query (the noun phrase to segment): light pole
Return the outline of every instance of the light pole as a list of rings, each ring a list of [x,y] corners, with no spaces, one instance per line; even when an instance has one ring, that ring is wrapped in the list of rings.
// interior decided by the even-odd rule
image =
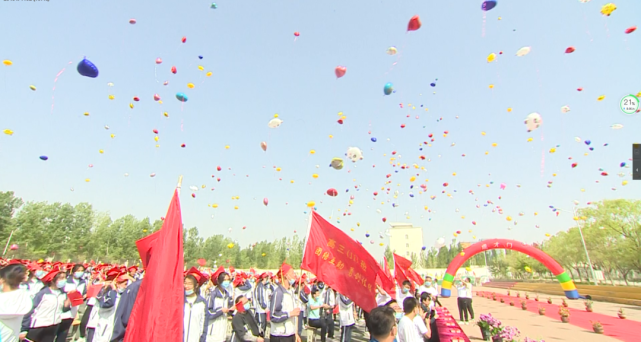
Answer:
[[[579,219],[577,215],[577,211],[575,206],[573,209],[573,220],[575,220],[577,228],[579,229],[581,239],[587,261],[591,271],[595,286],[598,286],[598,283],[595,272],[588,253],[584,237],[582,231],[581,225],[578,223]],[[566,211],[568,210],[560,210],[568,212]]]

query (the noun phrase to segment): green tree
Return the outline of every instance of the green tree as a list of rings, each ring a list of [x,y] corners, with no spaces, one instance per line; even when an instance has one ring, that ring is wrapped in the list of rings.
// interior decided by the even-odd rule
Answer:
[[[8,191],[6,192],[0,192],[0,237],[3,242],[7,240],[11,232],[15,227],[14,216],[15,212],[24,204],[21,198],[16,198],[13,191]]]

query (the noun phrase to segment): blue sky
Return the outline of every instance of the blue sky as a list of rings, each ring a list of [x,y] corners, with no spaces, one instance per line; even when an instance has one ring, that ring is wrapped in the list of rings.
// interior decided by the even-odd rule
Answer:
[[[12,190],[26,200],[88,202],[115,218],[127,214],[157,218],[164,215],[179,174],[185,175],[181,200],[185,225],[198,227],[202,235],[227,234],[243,245],[297,233],[303,237],[307,227],[306,203],[314,200],[320,213],[363,242],[376,258],[383,252],[378,235],[392,222],[410,222],[423,228],[425,246],[461,230],[460,239],[503,237],[532,242],[573,225],[569,213],[556,217],[547,206],[571,209],[574,199],[581,203],[611,198],[639,199],[639,184],[619,164],[631,158],[631,144],[638,141],[639,115],[627,116],[618,109],[622,96],[639,92],[640,32],[624,35],[625,28],[640,24],[641,2],[616,1],[618,8],[609,18],[599,14],[603,1],[502,1],[490,12],[480,11],[481,0],[459,5],[434,1],[219,1],[215,10],[205,1],[86,2],[53,0],[45,2],[2,2],[0,16],[5,31],[0,58],[14,61],[12,66],[0,66],[0,130],[13,129],[14,136],[0,135],[0,190]],[[333,157],[343,157],[348,147],[360,147],[365,158],[338,171],[327,166]],[[101,70],[96,80],[80,76],[75,68],[84,55]],[[527,134],[523,119],[531,112],[541,113],[543,126]],[[425,170],[393,168],[389,159],[394,150],[400,164],[424,166]],[[419,14],[423,26],[417,31],[406,33],[408,19]],[[277,112],[284,123],[273,130],[267,124]],[[347,66],[347,74],[337,81],[333,69],[339,65]],[[382,86],[392,81],[396,93],[385,97]],[[528,56],[516,57],[515,52],[526,45],[533,49]],[[183,105],[174,96],[183,91],[190,99]],[[189,186],[207,185],[192,198]],[[400,51],[393,57],[384,52],[393,45]],[[328,188],[338,189],[338,197],[324,195]],[[435,140],[429,147],[422,144],[432,132]],[[153,128],[159,130],[159,148],[155,147]],[[574,137],[592,141],[593,151]],[[486,63],[489,53],[497,53],[496,62]],[[337,123],[339,111],[347,117],[343,125]],[[266,153],[260,149],[261,140],[269,144]],[[568,46],[577,48],[573,54],[563,53]],[[427,192],[419,193],[419,184],[427,184]],[[162,105],[152,99],[155,93],[162,97]],[[609,128],[613,124],[625,125],[620,131]],[[499,204],[503,214],[491,210]],[[610,176],[600,176],[602,167]],[[572,110],[562,114],[565,104]]]

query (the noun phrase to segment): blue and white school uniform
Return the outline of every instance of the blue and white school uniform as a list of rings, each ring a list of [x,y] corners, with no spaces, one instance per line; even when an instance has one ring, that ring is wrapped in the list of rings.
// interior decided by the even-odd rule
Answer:
[[[84,297],[86,294],[87,288],[85,279],[76,279],[72,276],[67,277],[67,282],[65,286],[64,291],[66,293],[73,291],[79,291]],[[63,320],[68,319],[75,319],[78,312],[79,306],[71,307],[71,308],[68,312],[64,313],[62,318]]]
[[[33,298],[33,308],[23,317],[21,331],[24,332],[31,330],[51,327],[54,331],[55,335],[55,327],[60,324],[62,320],[63,312],[69,311],[69,307],[64,306],[67,297],[66,293],[57,289],[53,290],[49,287],[45,287]]]
[[[185,296],[184,319],[184,325],[183,329],[184,331],[183,342],[206,342],[208,322],[207,304],[204,298],[198,295],[190,298]]]
[[[114,322],[116,314],[116,309],[121,296],[116,290],[111,289],[103,291],[102,296],[97,298],[98,303],[91,311],[98,309],[97,322],[94,335],[93,342],[110,342],[114,328]]]
[[[228,319],[226,314],[221,310],[224,308],[229,308],[233,306],[233,301],[227,291],[219,286],[212,290],[207,301],[208,326],[207,329],[206,342],[225,342],[226,340]]]

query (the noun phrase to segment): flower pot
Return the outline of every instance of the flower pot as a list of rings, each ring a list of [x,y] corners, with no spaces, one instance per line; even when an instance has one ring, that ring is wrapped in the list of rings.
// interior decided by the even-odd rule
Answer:
[[[598,334],[603,334],[604,332],[604,330],[602,326],[598,326],[598,327],[593,326],[593,331]]]
[[[527,306],[523,305],[521,306],[522,310],[527,310]]]
[[[502,297],[500,300],[501,303],[504,303],[505,301]]]
[[[503,338],[500,336],[492,336],[492,341],[495,342],[503,342]]]
[[[548,304],[552,304],[552,300],[550,299],[546,302],[548,302]]]
[[[564,303],[563,301],[562,306],[567,308],[568,306],[568,305],[565,301]]]
[[[481,330],[483,341],[490,341],[491,339],[491,335],[489,330],[487,329],[480,328]]]
[[[514,306],[515,305],[514,302],[510,302],[509,304],[510,306]]]
[[[527,296],[526,294],[525,299],[529,300],[529,298],[530,298],[528,294]]]
[[[561,316],[561,321],[564,323],[569,323],[569,316]]]
[[[589,312],[593,312],[593,311],[592,307],[586,307],[586,311]]]
[[[535,298],[534,300],[538,302],[539,300],[539,298]]]
[[[618,316],[620,319],[626,319],[626,315],[624,314],[619,313]]]
[[[538,310],[540,316],[541,315],[545,315],[545,310],[546,309],[542,308]]]

